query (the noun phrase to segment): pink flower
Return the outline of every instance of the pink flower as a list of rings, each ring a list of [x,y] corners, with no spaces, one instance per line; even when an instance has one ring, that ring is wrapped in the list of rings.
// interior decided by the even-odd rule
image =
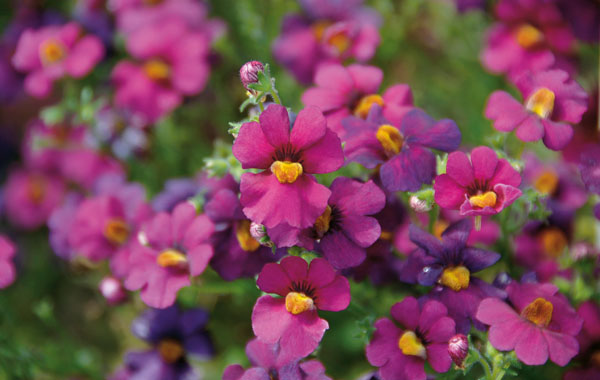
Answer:
[[[142,227],[140,232],[142,243],[133,246],[129,262],[131,268],[125,280],[125,287],[130,290],[136,290],[141,289],[141,299],[149,306],[162,309],[172,305],[175,301],[177,293],[183,287],[190,285],[190,276],[198,276],[204,271],[213,255],[213,250],[208,240],[214,231],[214,225],[206,215],[197,215],[196,209],[190,202],[185,202],[178,205],[171,214],[163,212],[157,214]]]
[[[92,69],[104,56],[104,48],[101,41],[93,35],[83,36],[80,26],[75,23],[69,23],[61,26],[49,26],[36,30],[26,30],[20,37],[15,54],[12,61],[16,69],[27,74],[25,81],[25,89],[30,95],[41,98],[47,96],[51,91],[53,82],[65,76],[80,78],[88,74]]]
[[[241,202],[244,214],[253,221],[271,228],[283,223],[298,228],[310,227],[325,210],[331,191],[324,186],[317,183],[311,174],[326,173],[337,170],[342,166],[344,159],[340,141],[336,134],[327,128],[325,119],[320,111],[314,107],[307,107],[298,114],[291,132],[287,108],[273,103],[259,117],[259,122],[250,122],[243,125],[233,145],[233,154],[241,162],[244,169],[255,168],[264,170],[259,173],[244,173],[241,178]]]
[[[387,318],[381,318],[375,324],[376,331],[366,349],[366,355],[369,363],[379,368],[379,374],[382,380],[426,380],[426,374],[424,368],[426,360],[436,372],[446,372],[450,369],[452,362],[448,349],[448,342],[455,334],[455,323],[447,314],[447,309],[442,303],[432,300],[425,302],[421,307],[414,297],[407,297],[402,301],[391,307],[391,316],[401,325],[401,329],[391,320]]]
[[[386,119],[398,121],[407,112],[413,108],[412,94],[408,85],[400,84],[389,87],[381,97],[377,92],[383,78],[383,73],[379,67],[355,64],[345,67],[339,64],[324,64],[317,69],[314,80],[316,86],[305,91],[302,97],[303,103],[308,106],[315,106],[321,109],[327,119],[328,127],[341,136],[344,131],[341,122],[345,117],[353,115],[365,120],[373,104],[377,104],[383,108],[383,115]]]
[[[46,221],[52,212],[61,202],[65,193],[65,185],[61,179],[55,176],[36,171],[24,169],[16,169],[11,171],[4,187],[4,203],[8,220],[16,226],[25,229],[34,229],[43,225]]]
[[[0,235],[0,289],[5,288],[12,284],[14,281],[16,276],[16,272],[15,267],[13,262],[13,258],[15,253],[15,247],[13,243],[6,237],[4,235]]]
[[[310,267],[302,258],[294,256],[283,258],[280,264],[270,263],[265,265],[258,277],[257,285],[263,292],[278,294],[282,298],[276,298],[268,295],[260,297],[255,304],[252,315],[252,323],[253,331],[260,341],[269,344],[279,343],[280,351],[279,363],[287,363],[305,357],[315,350],[322,338],[325,331],[329,327],[327,321],[319,317],[317,310],[337,311],[344,310],[350,303],[350,289],[348,279],[338,274],[325,259],[317,258],[312,261]]]
[[[126,42],[127,49],[136,61],[125,60],[118,63],[112,73],[112,80],[116,87],[115,104],[145,117],[148,121],[153,122],[170,112],[182,102],[184,96],[195,95],[203,89],[209,74],[207,56],[210,46],[210,39],[203,33],[193,30],[176,18],[171,18],[157,23],[146,25],[129,35]]]
[[[481,301],[476,316],[480,321],[490,326],[488,337],[492,346],[501,351],[515,350],[517,358],[527,365],[543,365],[548,359],[561,366],[565,366],[579,350],[579,345],[575,337],[582,327],[582,320],[576,313],[563,295],[557,293],[558,289],[553,284],[520,284],[513,282],[506,287],[511,306],[497,298],[487,298]]]
[[[542,140],[548,149],[561,150],[568,144],[573,135],[573,130],[569,123],[577,124],[587,108],[587,95],[578,83],[572,80],[566,72],[559,70],[551,70],[533,73],[529,72],[520,76],[516,83],[522,95],[523,105],[506,92],[502,91],[496,91],[490,95],[485,112],[485,116],[494,122],[494,129],[503,132],[510,132],[516,129],[516,136],[521,140],[527,142]]]
[[[469,216],[490,215],[498,213],[515,201],[523,193],[517,188],[521,182],[521,178],[519,174],[506,159],[499,159],[493,150],[483,145],[472,150],[470,159],[464,152],[454,152],[449,155],[446,170],[446,174],[438,175],[435,180],[434,186],[436,203],[442,208],[453,209],[460,209],[460,214]]]

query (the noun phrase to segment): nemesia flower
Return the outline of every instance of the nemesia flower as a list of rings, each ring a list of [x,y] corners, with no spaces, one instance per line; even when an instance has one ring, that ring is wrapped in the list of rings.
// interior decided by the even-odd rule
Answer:
[[[454,1],[459,12],[465,12],[470,10],[479,9],[481,10],[485,8],[485,0],[454,0]]]
[[[226,368],[223,374],[222,380],[332,380],[325,375],[325,368],[318,360],[311,360],[303,362],[279,363],[279,351],[277,345],[272,345],[264,343],[257,339],[252,339],[246,346],[246,354],[252,364],[252,368],[245,370],[241,365],[231,365]]]
[[[476,316],[478,320],[490,326],[488,336],[489,341],[494,348],[503,351],[515,350],[516,355],[519,360],[528,365],[543,365],[549,357],[551,361],[561,366],[565,366],[578,351],[579,346],[575,337],[582,327],[582,320],[571,307],[566,299],[553,284],[519,283],[513,282],[506,287],[510,305],[497,298],[485,298],[479,305]]]
[[[383,117],[394,120],[400,120],[403,115],[413,108],[413,102],[412,93],[409,86],[402,84],[391,86],[381,96],[376,93],[383,78],[383,73],[379,67],[355,64],[345,67],[339,64],[322,64],[316,71],[314,80],[316,87],[309,88],[302,96],[302,100],[305,105],[319,107],[327,119],[328,127],[341,136],[344,132],[341,122],[345,117],[352,115],[365,119],[369,112],[372,105],[377,104],[383,108]]]
[[[85,189],[92,189],[98,178],[109,175],[124,176],[124,170],[120,162],[110,156],[87,147],[83,147],[78,149],[72,149],[62,152],[58,169],[62,177],[71,182]]]
[[[472,150],[470,158],[463,152],[454,152],[449,155],[446,168],[446,173],[436,177],[434,185],[435,195],[435,202],[441,207],[447,209],[459,209],[461,215],[474,216],[492,215],[500,212],[523,194],[517,187],[521,184],[521,178],[519,174],[506,159],[499,159],[493,150],[485,146],[480,146]]]
[[[488,32],[486,45],[481,56],[484,66],[495,73],[506,73],[514,78],[521,72],[525,70],[539,71],[550,68],[556,62],[565,68],[569,66],[563,57],[572,52],[575,41],[572,31],[554,2],[542,0],[502,0],[496,4],[496,14],[500,22],[493,25]]]
[[[188,358],[209,359],[214,353],[213,344],[205,328],[209,316],[207,312],[199,308],[189,309],[183,312],[175,305],[169,308],[161,310],[152,309],[147,311],[134,321],[131,328],[134,335],[150,344],[153,347],[145,351],[128,352],[125,358],[126,379],[167,380],[200,379],[199,375],[188,362]]]
[[[0,289],[5,288],[12,284],[16,277],[16,273],[15,266],[13,262],[13,258],[16,250],[14,245],[5,235],[0,235]]]
[[[600,130],[598,130],[598,109],[599,99],[598,86],[588,95],[588,103],[587,110],[583,115],[581,120],[574,130],[573,138],[561,152],[562,157],[565,161],[577,164],[579,163],[582,152],[594,144],[600,144]]]
[[[587,189],[593,193],[600,194],[600,145],[593,145],[581,153],[579,168],[581,172],[581,177]]]
[[[82,36],[81,28],[75,23],[70,23],[60,26],[49,26],[36,30],[27,30],[21,36],[12,62],[16,69],[27,74],[25,81],[25,90],[31,95],[37,97],[45,97],[51,92],[53,82],[65,76],[80,78],[88,74],[93,68],[104,56],[104,48],[101,41],[93,35]]]
[[[420,306],[417,300],[413,297],[406,297],[404,300],[393,305],[390,311],[393,318],[401,327],[388,318],[382,318],[375,322],[376,329],[370,342],[366,348],[366,355],[369,363],[379,368],[379,375],[382,380],[423,380],[427,378],[424,368],[426,360],[435,371],[440,373],[448,371],[451,367],[452,361],[448,351],[448,342],[455,334],[455,323],[447,314],[446,306],[436,301],[427,301]]]
[[[129,114],[123,110],[108,106],[105,106],[97,111],[93,122],[91,126],[91,136],[88,136],[88,140],[92,140],[90,145],[94,146],[96,149],[100,149],[102,145],[108,145],[115,156],[123,161],[135,154],[139,154],[148,148],[149,142],[145,130],[146,124],[142,118],[138,116]]]
[[[59,177],[32,170],[18,168],[11,171],[4,186],[3,194],[6,216],[11,223],[20,228],[27,229],[34,229],[41,226],[45,223],[52,212],[61,202],[65,193],[65,184]]]
[[[229,189],[222,189],[215,194],[205,205],[204,209],[206,214],[216,226],[216,231],[211,240],[215,253],[211,261],[211,265],[223,279],[230,281],[242,277],[252,277],[259,273],[265,263],[277,261],[288,252],[284,249],[280,249],[274,252],[269,247],[263,246],[252,236],[250,231],[251,221],[246,218],[242,212],[237,193]]]
[[[600,307],[593,301],[589,300],[582,303],[577,309],[577,313],[583,320],[583,326],[580,332],[577,336],[580,348],[580,354],[576,357],[584,365],[580,368],[575,367],[566,372],[564,376],[564,380],[594,380],[600,377],[600,364],[598,360],[600,353],[598,349],[598,344],[600,341]]]
[[[61,204],[53,210],[48,219],[47,224],[49,231],[49,239],[50,245],[55,254],[63,259],[68,260],[74,259],[77,253],[72,248],[69,242],[69,237],[75,216],[80,205],[84,198],[84,196],[78,192],[73,191],[66,194]]]
[[[118,63],[113,70],[111,77],[116,89],[115,104],[143,117],[149,122],[154,122],[182,103],[183,97],[197,94],[204,88],[210,69],[207,60],[211,41],[205,34],[193,30],[176,18],[171,18],[140,28],[127,37],[126,44],[127,50],[136,61],[125,60]]]
[[[502,132],[510,132],[514,130],[517,137],[522,141],[529,142],[543,140],[545,146],[553,150],[561,150],[568,144],[573,135],[573,129],[569,123],[575,124],[579,122],[587,107],[587,95],[578,83],[571,79],[566,72],[559,70],[548,70],[550,71],[528,72],[520,76],[515,83],[521,93],[523,100],[523,105],[506,92],[502,91],[495,91],[489,97],[484,116],[493,121],[495,129]]]
[[[481,218],[481,225],[479,230],[473,229],[470,232],[467,242],[468,245],[480,245],[491,246],[498,240],[501,234],[500,226],[488,216],[486,216]],[[442,209],[437,219],[434,223],[433,230],[433,235],[440,239],[442,234],[452,223],[463,219],[458,210]]]
[[[87,30],[100,37],[103,42],[106,46],[111,46],[112,40],[114,36],[114,29],[109,15],[106,8],[106,0],[78,0],[75,5],[72,12],[73,18],[80,23]]]
[[[326,125],[326,121],[321,112],[315,107],[308,107],[298,113],[291,131],[287,108],[273,103],[259,117],[259,123],[251,122],[243,124],[233,146],[233,154],[241,163],[244,169],[254,168],[266,169],[259,173],[244,173],[241,178],[241,202],[244,214],[253,221],[269,228],[284,223],[296,228],[310,227],[325,210],[331,192],[325,186],[318,184],[311,174],[326,173],[339,169],[344,161],[340,140]]]
[[[279,264],[269,263],[264,266],[258,277],[257,284],[260,289],[265,292],[278,294],[282,298],[277,298],[267,295],[260,297],[255,304],[252,315],[252,327],[255,334],[261,342],[269,344],[279,343],[279,359],[282,364],[305,357],[315,350],[329,326],[326,320],[319,318],[318,310],[337,311],[344,310],[350,303],[350,289],[348,279],[338,274],[325,259],[319,258],[312,260],[309,266],[304,259],[296,256],[290,256],[281,260]]]
[[[141,290],[141,298],[147,305],[157,308],[166,308],[174,303],[178,290],[190,284],[190,276],[198,276],[204,271],[213,255],[213,250],[208,241],[214,230],[214,225],[206,215],[198,215],[195,206],[188,202],[184,202],[175,207],[172,213],[160,212],[142,226],[140,233],[142,237],[142,244],[135,244],[132,248],[129,262],[131,267],[126,277],[124,285],[129,290]]]
[[[373,105],[366,120],[355,118],[345,118],[342,123],[346,131],[344,152],[348,160],[357,162],[370,169],[376,168],[380,164],[379,175],[382,183],[386,191],[418,191],[423,184],[430,184],[435,174],[436,166],[436,157],[428,148],[449,152],[459,147],[461,136],[459,129],[452,120],[444,119],[437,122],[423,111],[416,109],[410,111],[398,120],[396,114],[389,122],[382,114],[382,108],[377,105]]]
[[[569,25],[576,37],[586,42],[593,43],[598,41],[600,37],[599,35],[597,26],[600,25],[600,10],[594,0],[580,0],[576,1],[564,0],[558,0],[557,4],[566,19],[569,23]]]
[[[448,313],[456,322],[456,329],[459,333],[468,334],[472,322],[479,330],[484,327],[473,318],[480,300],[488,296],[500,297],[504,296],[503,292],[472,275],[494,264],[501,258],[500,254],[466,245],[472,225],[471,219],[464,219],[451,225],[442,233],[441,241],[413,225],[409,229],[410,238],[419,248],[409,255],[399,275],[401,281],[436,287],[423,299],[434,299],[443,303],[448,309]]]

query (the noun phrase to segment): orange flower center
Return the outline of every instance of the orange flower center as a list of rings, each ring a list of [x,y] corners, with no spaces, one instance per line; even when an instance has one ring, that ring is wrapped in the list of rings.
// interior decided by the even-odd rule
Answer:
[[[328,44],[334,47],[338,55],[341,55],[347,51],[350,47],[352,42],[350,38],[344,30],[331,34],[327,40]]]
[[[439,282],[443,285],[457,292],[468,287],[470,280],[470,274],[469,270],[465,267],[461,265],[461,266],[450,267],[445,269],[440,277]]]
[[[186,269],[188,263],[187,258],[184,254],[177,250],[173,249],[167,249],[158,255],[156,260],[158,265],[164,268]]]
[[[329,230],[330,226],[332,210],[330,206],[327,206],[323,214],[318,217],[314,225],[314,228],[319,238],[322,238],[325,234]]]
[[[539,297],[525,307],[521,313],[522,317],[535,324],[544,327],[548,325],[552,319],[553,307],[552,303],[543,298]]]
[[[158,345],[158,351],[163,360],[168,364],[172,364],[178,361],[184,354],[184,348],[180,343],[175,340],[171,339],[166,339],[161,341]]]
[[[543,33],[535,27],[529,24],[524,24],[517,29],[515,36],[518,44],[523,48],[528,49],[543,41],[544,37]]]
[[[313,34],[318,41],[321,41],[325,32],[325,30],[333,24],[329,21],[322,20],[316,22],[312,24],[311,29],[313,33]]]
[[[441,219],[439,219],[435,221],[433,228],[433,235],[439,239],[440,240],[442,239],[442,235],[444,231],[448,228],[449,224],[449,222],[445,220]]]
[[[250,228],[251,222],[248,220],[243,220],[238,223],[236,230],[236,237],[240,246],[244,251],[249,252],[254,252],[260,247],[260,243],[255,239],[254,239],[250,233]]]
[[[44,198],[46,186],[46,181],[42,177],[36,176],[32,176],[29,180],[27,189],[29,198],[34,204],[38,204],[42,202]]]
[[[563,232],[559,228],[555,227],[552,227],[545,229],[540,233],[539,238],[543,247],[545,253],[551,258],[557,258],[561,255],[568,243],[567,238]]]
[[[286,161],[276,161],[270,166],[271,171],[277,178],[280,183],[294,183],[303,173],[303,168],[301,164],[296,162]]]
[[[399,153],[402,148],[404,140],[402,135],[397,128],[391,125],[385,124],[379,127],[376,133],[376,137],[378,141],[379,141],[385,152],[389,157],[393,156]]]
[[[391,241],[393,237],[393,233],[390,231],[385,230],[381,230],[381,232],[380,239],[383,240]]]
[[[153,59],[148,61],[143,65],[143,69],[146,74],[150,79],[158,81],[163,81],[169,79],[171,72],[169,65],[162,61],[157,59]]]
[[[62,42],[53,38],[51,38],[41,43],[40,48],[40,56],[42,63],[47,65],[52,64],[61,60],[66,56],[66,48]]]
[[[540,88],[533,93],[526,101],[526,108],[530,111],[536,114],[542,118],[548,118],[552,113],[554,108],[555,96],[554,92],[546,88]]]
[[[489,207],[495,207],[497,200],[497,196],[495,192],[491,191],[484,192],[486,193],[471,196],[469,199],[471,206],[480,208]]]
[[[104,234],[105,238],[113,244],[120,245],[126,242],[129,236],[130,231],[128,225],[123,219],[119,218],[115,218],[110,220],[109,220],[105,227]]]
[[[551,170],[547,170],[537,177],[534,183],[534,187],[542,194],[546,195],[554,193],[558,185],[559,179],[557,175]]]
[[[383,107],[385,103],[383,99],[380,95],[374,94],[370,94],[372,95],[367,95],[361,98],[358,102],[354,109],[354,116],[364,119],[367,117],[372,105],[377,104],[382,107]]]
[[[285,306],[287,311],[295,315],[299,314],[306,311],[311,310],[315,308],[313,299],[307,296],[303,293],[295,292],[289,292],[285,298]]]
[[[426,358],[426,349],[421,341],[413,331],[407,331],[403,333],[398,342],[398,346],[404,355],[418,356],[424,359]]]

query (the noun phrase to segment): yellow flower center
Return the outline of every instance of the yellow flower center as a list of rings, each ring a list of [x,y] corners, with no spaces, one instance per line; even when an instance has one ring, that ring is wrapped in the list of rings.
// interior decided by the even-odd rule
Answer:
[[[557,175],[551,170],[547,170],[537,177],[534,183],[534,187],[542,194],[546,195],[554,193],[558,185],[559,179]]]
[[[303,173],[303,168],[301,164],[296,162],[286,161],[276,161],[270,166],[271,171],[277,178],[280,183],[294,183]]]
[[[171,339],[166,339],[159,342],[158,347],[158,351],[163,360],[168,364],[172,364],[178,361],[184,354],[184,348],[180,343],[175,340]]]
[[[539,43],[543,41],[544,35],[540,30],[533,26],[529,24],[524,24],[517,29],[515,38],[516,36],[517,43],[521,46],[526,49],[530,48]]]
[[[323,37],[325,30],[333,24],[329,21],[322,20],[316,22],[312,24],[311,29],[313,33],[313,34],[318,41],[321,41]]]
[[[334,33],[328,38],[327,43],[335,48],[338,54],[340,55],[347,51],[351,45],[352,41],[351,40],[345,31],[341,31]]]
[[[260,247],[260,243],[255,239],[254,239],[250,233],[250,228],[251,222],[248,220],[243,220],[238,223],[236,230],[236,237],[240,246],[243,250],[247,252],[251,252],[256,251]]]
[[[113,244],[120,245],[126,242],[129,236],[130,231],[128,226],[126,222],[122,219],[118,218],[113,219],[109,220],[105,227],[104,234],[105,238]]]
[[[146,74],[149,78],[157,81],[161,81],[169,79],[171,73],[170,67],[164,62],[157,59],[153,59],[148,61],[143,65],[143,69]]]
[[[548,118],[552,113],[554,108],[555,96],[554,92],[546,88],[540,88],[527,99],[526,104],[526,108],[530,111],[536,114],[542,118]]]
[[[44,198],[46,186],[46,181],[42,177],[36,176],[32,176],[29,181],[27,190],[28,192],[29,198],[34,204],[38,204],[42,202]]]
[[[313,299],[307,296],[303,293],[295,292],[289,292],[285,298],[285,306],[287,311],[295,315],[299,314],[306,311],[314,309],[314,303]]]
[[[404,140],[402,135],[397,128],[391,125],[384,124],[379,127],[376,133],[376,138],[380,143],[384,150],[387,155],[391,157],[399,153],[402,148]]]
[[[407,331],[403,333],[398,342],[398,346],[404,355],[408,355],[417,356],[425,359],[427,355],[426,354],[426,349],[420,340],[413,331]]]
[[[51,64],[59,61],[63,59],[66,55],[66,48],[63,43],[56,39],[51,38],[41,43],[40,48],[40,56],[42,63],[47,64]]]
[[[551,258],[557,258],[561,255],[568,243],[567,238],[563,232],[559,228],[555,227],[552,227],[545,229],[540,233],[539,238],[542,244],[545,253]]]
[[[372,95],[367,95],[361,98],[358,102],[354,109],[354,116],[364,119],[367,117],[372,105],[377,104],[382,107],[383,107],[385,103],[383,99],[380,95],[374,94],[370,94]]]
[[[391,231],[383,230],[382,230],[380,235],[380,239],[383,240],[392,241],[393,237],[393,233]]]
[[[543,298],[539,297],[525,307],[521,313],[522,317],[539,326],[543,326],[544,327],[548,325],[552,319],[553,307],[552,303]]]
[[[450,267],[445,269],[440,277],[439,282],[443,285],[457,292],[468,287],[470,279],[470,274],[469,270],[465,267],[461,265],[461,266]]]
[[[445,220],[441,219],[439,219],[435,221],[433,228],[433,235],[440,240],[442,239],[442,235],[444,231],[448,228],[449,224],[449,222]]]
[[[497,196],[495,192],[491,191],[484,192],[486,193],[471,196],[469,199],[471,206],[480,208],[489,207],[495,207],[497,200]]]
[[[319,238],[322,238],[329,229],[330,227],[331,218],[332,210],[330,206],[327,206],[323,214],[318,217],[314,225],[314,228]]]
[[[184,254],[177,250],[173,249],[167,249],[158,255],[156,260],[158,265],[165,268],[170,268],[183,269],[187,268],[187,258]]]

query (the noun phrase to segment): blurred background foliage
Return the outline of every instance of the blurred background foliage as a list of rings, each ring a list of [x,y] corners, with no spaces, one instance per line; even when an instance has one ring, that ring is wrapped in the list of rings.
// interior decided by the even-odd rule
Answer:
[[[46,229],[33,233],[10,232],[18,246],[18,279],[14,285],[0,293],[0,379],[103,379],[119,365],[126,350],[144,348],[145,344],[129,334],[130,321],[146,308],[136,296],[123,306],[109,307],[96,288],[106,269],[79,262],[67,264],[54,255],[48,245]],[[382,89],[399,82],[408,83],[414,92],[415,103],[436,118],[454,118],[463,133],[463,147],[482,144],[493,132],[490,122],[482,116],[487,96],[494,90],[503,89],[516,93],[501,77],[488,74],[478,61],[483,34],[492,21],[490,14],[476,11],[459,15],[450,0],[373,0],[365,2],[382,14],[382,42],[372,63],[384,69],[385,77]],[[304,89],[272,59],[271,44],[278,34],[282,18],[286,13],[300,11],[294,0],[210,0],[211,16],[226,21],[228,32],[216,43],[210,82],[200,95],[190,99],[154,129],[150,149],[144,156],[126,162],[131,180],[143,183],[151,196],[160,190],[167,179],[193,175],[203,167],[203,159],[211,154],[213,142],[218,139],[231,143],[227,122],[243,119],[237,108],[246,96],[238,78],[239,67],[248,60],[270,62],[283,103],[295,111],[301,108],[300,97]],[[180,292],[180,303],[185,306],[203,306],[212,312],[208,327],[216,344],[217,354],[213,361],[197,364],[207,379],[219,379],[225,366],[232,363],[248,364],[244,351],[245,344],[252,336],[250,317],[253,304],[260,293],[252,279],[224,282],[210,268],[194,285]],[[376,289],[368,283],[352,284],[353,303],[349,309],[337,313],[323,312],[331,327],[325,335],[318,355],[334,379],[354,379],[371,369],[364,357],[364,346],[375,317],[387,315],[390,306],[409,292],[400,284]],[[28,119],[37,116],[31,111],[60,99],[59,93],[43,104],[30,100],[0,108],[1,153],[0,182],[4,180],[7,168],[18,160],[19,142]],[[588,91],[597,81],[598,49],[582,44],[583,60],[580,82]],[[90,82],[98,92],[107,85],[107,74],[120,55],[115,55],[94,73]],[[59,12],[68,20],[74,1],[48,0],[39,2],[41,10]],[[9,0],[0,2],[0,27],[5,28],[14,13]],[[523,374],[523,378],[543,378],[541,374],[555,373],[555,365],[549,364],[540,371],[537,367]],[[8,225],[0,225],[1,230],[8,230]]]

